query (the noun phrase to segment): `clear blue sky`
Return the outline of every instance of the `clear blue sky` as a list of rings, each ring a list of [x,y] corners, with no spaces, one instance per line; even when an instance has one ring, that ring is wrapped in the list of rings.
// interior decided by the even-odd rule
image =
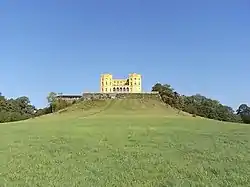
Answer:
[[[79,94],[85,91],[99,91],[99,77],[101,73],[111,73],[118,78],[122,78],[132,72],[142,73],[143,77],[143,89],[148,92],[154,83],[158,82],[171,84],[180,94],[193,94],[198,93],[219,100],[223,103],[235,108],[241,103],[250,103],[250,97],[249,81],[250,77],[250,0],[211,0],[207,1],[195,0],[178,0],[174,1],[162,0],[93,0],[89,1],[79,0],[42,0],[38,1],[32,0],[0,0],[0,90],[6,97],[16,97],[24,95],[28,96],[33,104],[38,107],[46,106],[46,96],[51,91],[66,93]]]

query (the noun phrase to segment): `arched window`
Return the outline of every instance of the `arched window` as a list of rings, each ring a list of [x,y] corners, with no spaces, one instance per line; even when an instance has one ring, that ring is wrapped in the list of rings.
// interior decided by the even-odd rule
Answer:
[[[119,92],[119,87],[117,87],[116,92]]]
[[[124,86],[123,91],[124,92],[126,92],[126,88]]]
[[[114,93],[116,90],[114,86],[113,91]]]
[[[122,87],[120,87],[120,92],[122,92]]]
[[[127,92],[129,92],[129,88],[127,86]]]

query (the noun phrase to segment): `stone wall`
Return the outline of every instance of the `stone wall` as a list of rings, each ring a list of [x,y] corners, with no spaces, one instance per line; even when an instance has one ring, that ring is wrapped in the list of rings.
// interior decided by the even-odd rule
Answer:
[[[151,99],[155,98],[160,99],[160,96],[158,92],[146,92],[144,93],[84,93],[82,96],[81,100],[91,100],[108,99],[123,99],[127,98],[134,99],[143,99],[143,98],[147,99]]]

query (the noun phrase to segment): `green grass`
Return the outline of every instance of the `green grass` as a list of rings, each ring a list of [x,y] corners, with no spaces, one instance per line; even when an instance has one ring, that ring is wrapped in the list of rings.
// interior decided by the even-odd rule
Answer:
[[[185,114],[178,115],[176,111],[163,105],[158,101],[152,100],[138,100],[128,99],[115,101],[99,101],[79,103],[60,113],[20,122],[0,124],[0,186],[23,186],[27,187],[42,186],[46,187],[55,186],[61,187],[88,186],[150,186],[154,187],[177,186],[250,186],[250,127],[242,125],[226,123],[189,117]]]

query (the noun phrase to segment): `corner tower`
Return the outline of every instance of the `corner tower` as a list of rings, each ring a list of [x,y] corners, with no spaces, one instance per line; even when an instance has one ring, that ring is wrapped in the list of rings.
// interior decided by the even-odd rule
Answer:
[[[129,74],[129,81],[130,93],[141,93],[142,91],[142,84],[141,86],[142,80],[141,81],[142,76],[140,74],[132,73],[134,74]]]
[[[111,93],[112,91],[112,78],[113,80],[112,74],[102,74],[100,78],[100,92],[103,93]]]

